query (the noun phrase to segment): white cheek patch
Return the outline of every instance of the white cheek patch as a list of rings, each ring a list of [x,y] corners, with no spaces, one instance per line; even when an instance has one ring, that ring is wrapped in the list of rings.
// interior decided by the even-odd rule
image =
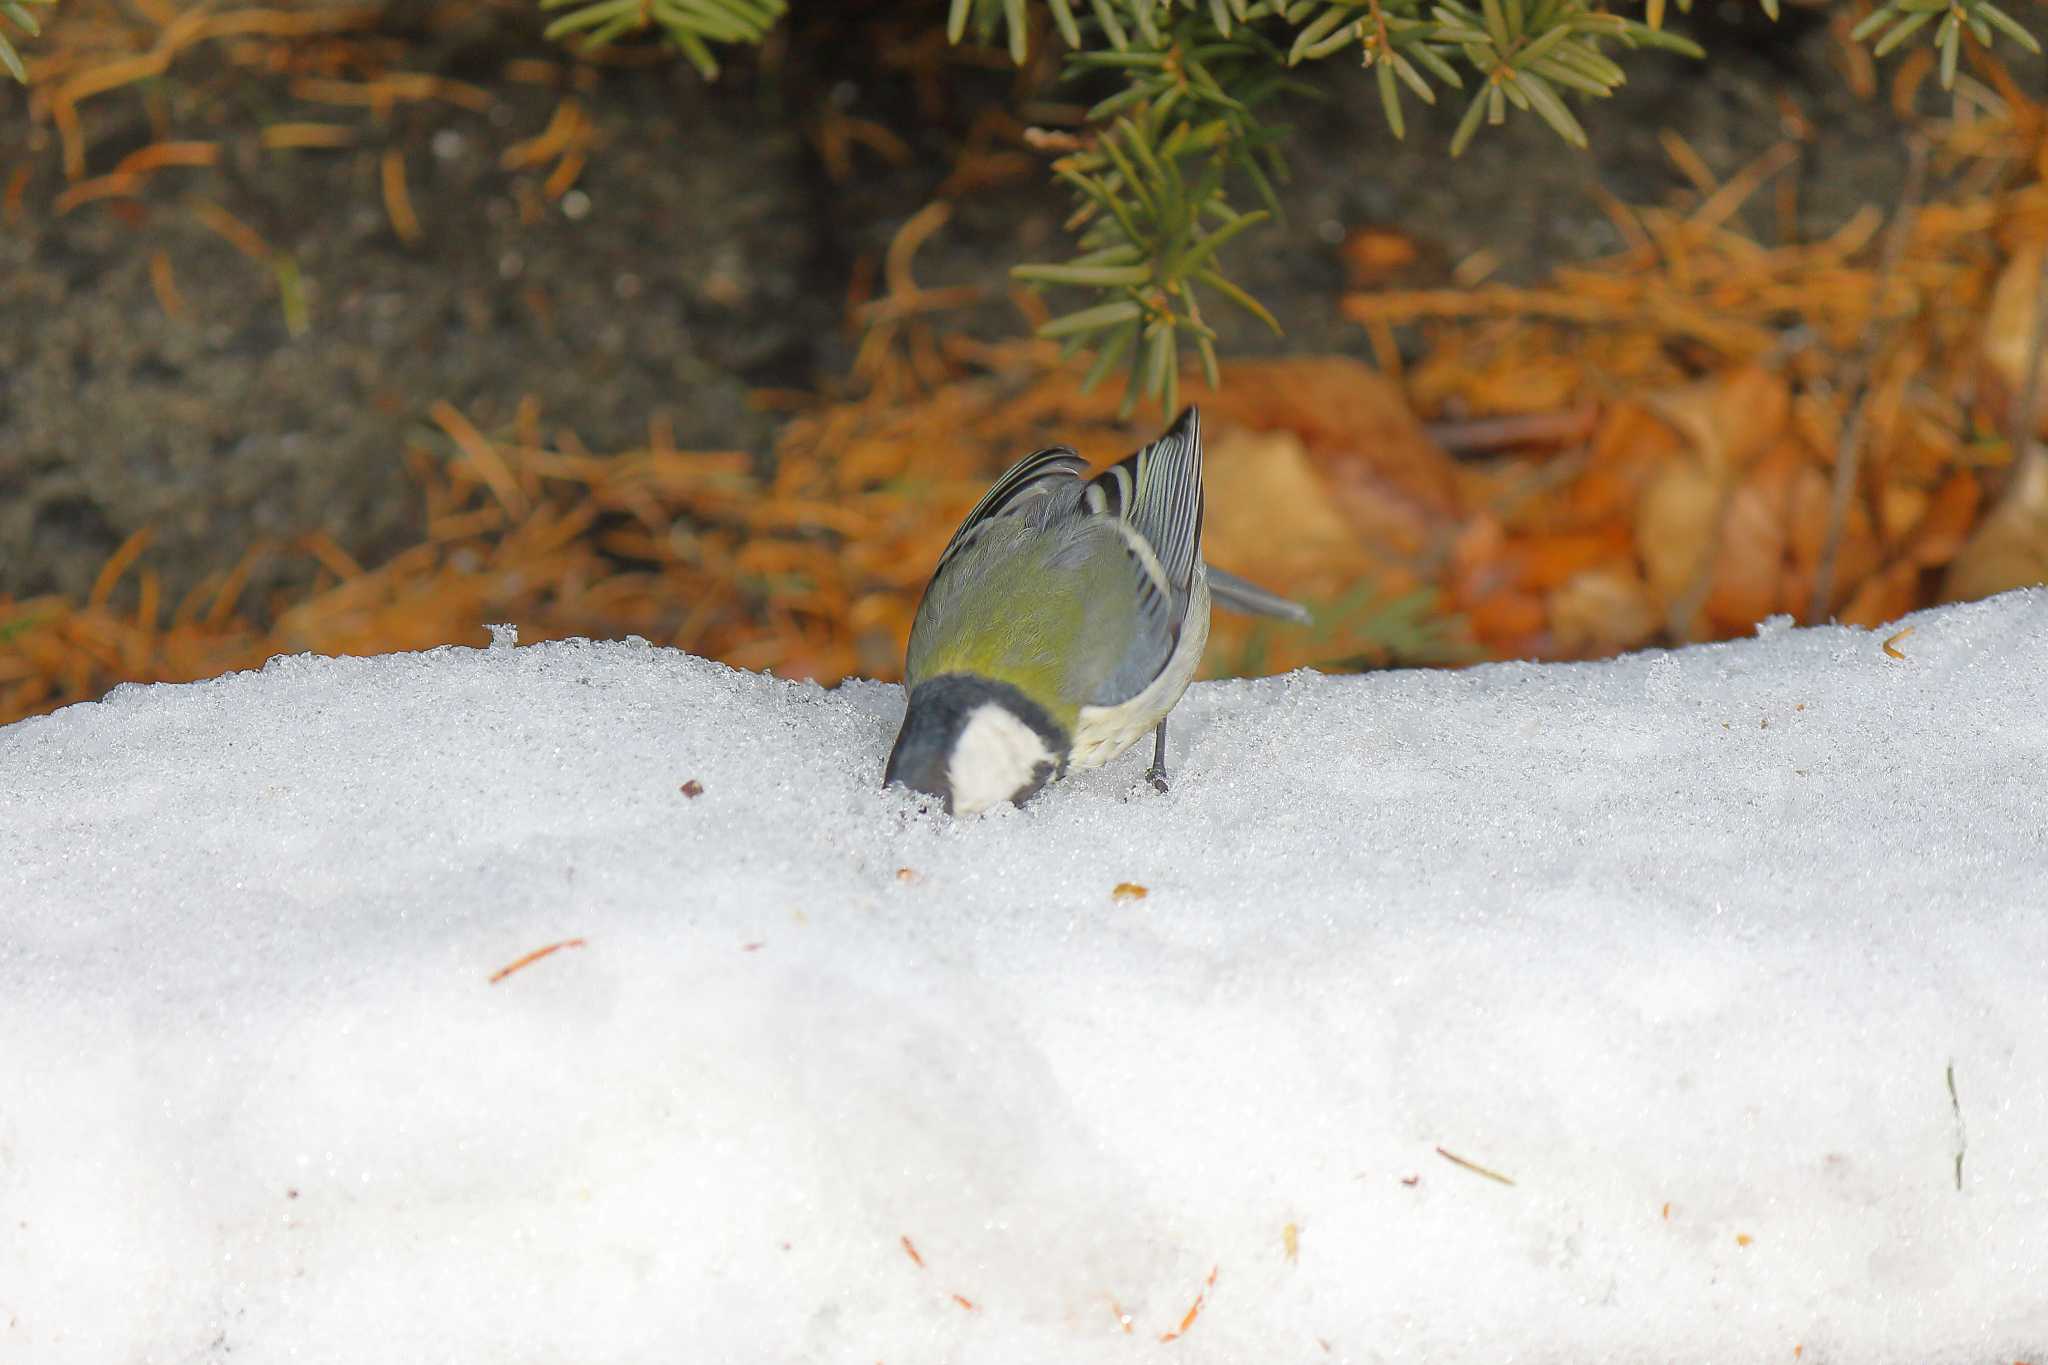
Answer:
[[[952,750],[947,772],[955,815],[967,815],[1011,798],[1021,789],[1034,784],[1039,765],[1056,766],[1057,759],[1032,727],[1000,705],[989,701],[970,713]]]

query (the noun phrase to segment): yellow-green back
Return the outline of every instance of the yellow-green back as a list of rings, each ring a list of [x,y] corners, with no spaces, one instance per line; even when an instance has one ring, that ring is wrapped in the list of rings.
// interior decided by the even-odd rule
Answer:
[[[987,522],[931,583],[913,626],[906,666],[907,686],[946,673],[971,673],[1014,685],[1069,729],[1119,665],[1132,637],[1137,607],[1132,560],[1117,529],[1107,519],[1078,517],[1035,526],[1031,517],[1005,517]]]

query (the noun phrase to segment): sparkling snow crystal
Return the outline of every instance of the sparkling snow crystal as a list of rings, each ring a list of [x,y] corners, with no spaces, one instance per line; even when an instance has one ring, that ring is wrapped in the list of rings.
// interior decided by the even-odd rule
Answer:
[[[1758,639],[1599,663],[1198,684],[1173,718],[1173,791],[1143,784],[1144,752],[1054,786],[1031,805],[956,823],[876,784],[902,705],[895,686],[787,684],[634,642],[453,649],[364,660],[299,657],[206,684],[137,688],[0,730],[0,1360],[11,1362],[1128,1362],[2041,1362],[2048,1341],[2048,591],[1922,614],[1891,658],[1878,631],[1767,629]]]

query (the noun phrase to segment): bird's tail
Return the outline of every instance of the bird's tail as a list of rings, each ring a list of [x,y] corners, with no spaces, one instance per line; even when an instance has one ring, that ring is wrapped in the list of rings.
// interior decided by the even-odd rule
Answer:
[[[1307,607],[1211,565],[1207,571],[1209,585],[1215,604],[1237,613],[1286,620],[1305,625],[1312,624],[1312,616]]]

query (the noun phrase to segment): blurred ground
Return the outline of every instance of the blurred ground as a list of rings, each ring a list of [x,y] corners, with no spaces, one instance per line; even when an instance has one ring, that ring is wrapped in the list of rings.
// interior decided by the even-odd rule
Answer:
[[[85,593],[114,547],[144,524],[157,528],[149,560],[175,595],[220,565],[223,547],[323,529],[359,559],[394,553],[423,529],[401,456],[437,399],[487,425],[507,419],[523,394],[598,451],[630,446],[664,412],[681,447],[768,452],[777,422],[746,399],[758,387],[806,388],[842,374],[850,357],[843,303],[900,225],[950,180],[991,179],[919,253],[928,282],[979,285],[991,296],[948,322],[989,340],[1018,333],[1001,267],[1064,253],[1065,196],[1003,130],[1012,82],[928,50],[935,29],[810,20],[766,75],[742,58],[713,86],[679,62],[606,70],[563,63],[529,6],[452,3],[370,9],[308,5],[280,13],[329,17],[339,27],[251,47],[247,35],[191,43],[160,77],[80,102],[88,177],[163,138],[206,142],[216,164],[165,168],[128,195],[56,210],[67,182],[56,131],[0,86],[0,167],[29,173],[0,244],[0,306],[21,324],[0,331],[0,591]],[[1679,182],[1657,132],[1680,127],[1705,162],[1729,171],[1781,137],[1777,91],[1797,90],[1819,133],[1799,173],[1807,227],[1826,232],[1897,180],[1901,154],[1888,109],[1856,101],[1830,63],[1824,29],[1808,24],[1790,45],[1724,31],[1705,67],[1654,57],[1600,122],[1595,155],[1572,156],[1532,119],[1495,132],[1447,168],[1438,154],[1450,124],[1420,117],[1405,146],[1385,135],[1375,93],[1349,69],[1324,73],[1325,105],[1301,104],[1287,225],[1236,254],[1239,276],[1288,323],[1286,338],[1228,320],[1234,351],[1369,354],[1365,333],[1340,315],[1342,236],[1365,224],[1399,229],[1418,245],[1406,283],[1446,283],[1451,264],[1486,249],[1515,280],[1622,245],[1589,187],[1638,203],[1658,201]],[[555,159],[508,169],[506,151],[544,131],[566,96],[586,122],[575,183],[549,198]],[[194,200],[227,211],[295,270],[305,329],[293,336],[275,270],[209,224]],[[380,192],[385,157],[398,154],[419,238],[401,238]],[[374,108],[370,64],[445,80]],[[264,132],[313,121],[349,140],[340,148],[265,146]],[[871,140],[826,153],[819,132],[828,118]],[[70,23],[106,22],[125,7],[69,0]],[[151,288],[154,268],[183,304],[169,317]]]
[[[826,6],[714,85],[654,53],[591,66],[539,41],[536,13],[514,0],[204,10],[165,0],[68,0],[53,32],[29,47],[33,87],[0,95],[0,720],[134,677],[198,676],[288,648],[377,649],[476,639],[487,615],[542,634],[636,631],[753,666],[824,677],[893,673],[923,569],[979,483],[1030,443],[1064,438],[1111,459],[1157,418],[1115,424],[1113,393],[1082,399],[1043,348],[1012,343],[1039,304],[1007,288],[1006,264],[1065,255],[1064,203],[1022,130],[1073,116],[1059,86],[1030,92],[986,56],[949,50],[916,5]],[[1824,591],[1829,609],[1869,616],[1920,604],[2008,480],[1999,429],[2031,334],[2030,289],[2007,284],[2004,382],[1981,363],[1994,280],[2016,280],[2038,216],[2039,67],[1972,66],[1973,99],[1956,106],[1905,59],[1874,70],[1807,13],[1783,26],[1703,13],[1709,63],[1641,59],[1621,97],[1588,113],[1596,150],[1575,155],[1532,119],[1487,132],[1459,163],[1439,159],[1450,118],[1412,115],[1407,145],[1386,136],[1370,84],[1341,63],[1297,112],[1285,225],[1235,252],[1235,274],[1288,323],[1286,338],[1227,324],[1226,355],[1299,358],[1226,367],[1226,392],[1200,399],[1237,431],[1212,468],[1259,517],[1212,527],[1212,558],[1268,575],[1326,607],[1312,640],[1225,633],[1216,668],[1573,655],[1726,632]],[[1845,424],[1862,406],[1872,452],[1837,510],[1830,487]],[[1910,232],[1895,235],[1910,126],[1935,146]]]

